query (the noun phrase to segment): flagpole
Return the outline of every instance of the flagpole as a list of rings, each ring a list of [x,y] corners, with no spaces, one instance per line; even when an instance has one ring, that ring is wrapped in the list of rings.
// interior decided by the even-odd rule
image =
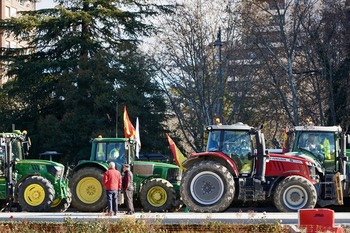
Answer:
[[[116,138],[118,138],[118,102],[116,102]]]

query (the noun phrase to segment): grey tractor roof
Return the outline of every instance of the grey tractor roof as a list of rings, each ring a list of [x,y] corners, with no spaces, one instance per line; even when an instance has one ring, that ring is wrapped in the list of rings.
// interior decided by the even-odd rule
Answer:
[[[207,129],[211,131],[212,130],[239,130],[248,131],[252,129],[253,127],[246,125],[248,124],[244,124],[241,122],[236,123],[231,125],[211,125],[207,126]]]
[[[315,126],[312,125],[308,126],[296,126],[294,127],[294,131],[300,131],[321,132],[336,132],[341,133],[342,131],[341,127],[339,126]]]

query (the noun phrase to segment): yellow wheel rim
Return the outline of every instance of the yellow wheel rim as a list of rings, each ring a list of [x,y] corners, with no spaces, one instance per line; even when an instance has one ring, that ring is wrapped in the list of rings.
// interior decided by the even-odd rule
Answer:
[[[32,185],[28,185],[24,192],[24,199],[26,202],[28,204],[32,206],[37,206],[43,203],[45,199],[45,191],[43,187],[37,184],[30,184]]]
[[[101,184],[96,178],[90,177],[85,177],[79,181],[76,188],[76,192],[79,199],[83,202],[87,204],[92,204],[98,201],[103,193],[103,189]]]
[[[152,206],[159,207],[165,204],[167,200],[167,194],[165,189],[159,186],[155,186],[150,189],[147,194],[147,199],[148,201]]]
[[[52,206],[51,204],[51,208],[56,207],[61,203],[62,199],[58,198],[54,200]]]

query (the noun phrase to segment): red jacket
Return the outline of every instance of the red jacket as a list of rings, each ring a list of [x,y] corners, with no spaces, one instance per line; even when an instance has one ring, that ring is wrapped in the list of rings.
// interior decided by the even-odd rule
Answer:
[[[122,181],[121,174],[119,171],[114,168],[110,168],[104,173],[103,180],[103,185],[104,185],[106,190],[121,190],[121,185]]]

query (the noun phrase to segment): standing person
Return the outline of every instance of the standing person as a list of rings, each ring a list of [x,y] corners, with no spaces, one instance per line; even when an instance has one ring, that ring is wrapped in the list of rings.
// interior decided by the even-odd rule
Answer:
[[[104,173],[103,180],[103,184],[106,190],[107,199],[108,211],[107,215],[112,216],[113,214],[116,215],[118,211],[118,193],[120,189],[121,191],[121,185],[122,181],[121,174],[118,170],[115,169],[115,163],[110,161],[109,165],[109,169]]]
[[[134,214],[133,195],[134,188],[133,179],[133,175],[131,171],[130,170],[130,166],[129,164],[125,164],[123,165],[123,169],[124,175],[122,181],[122,185],[124,194],[124,198],[126,203],[127,210],[126,214],[130,215]]]

